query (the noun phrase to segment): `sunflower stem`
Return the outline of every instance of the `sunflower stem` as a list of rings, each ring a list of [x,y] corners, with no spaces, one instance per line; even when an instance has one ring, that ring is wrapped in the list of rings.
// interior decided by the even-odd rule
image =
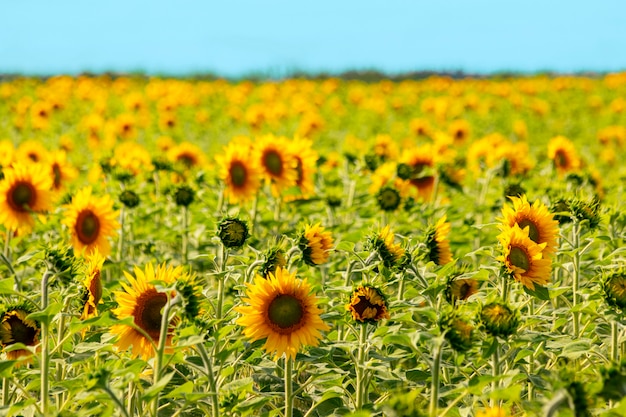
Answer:
[[[125,413],[129,416],[132,416],[134,413],[134,409],[133,405],[134,401],[134,382],[131,380],[128,385],[127,400],[126,408],[127,412]]]
[[[226,265],[228,257],[228,253],[224,245],[220,245],[220,270],[217,276],[218,282],[218,289],[216,311],[216,318],[218,322],[222,319],[223,310],[223,306],[225,287],[225,277]]]
[[[124,258],[123,256],[124,252],[124,230],[125,208],[123,205],[120,209],[120,230],[118,238],[117,258],[119,266],[120,266],[120,270],[123,269],[122,262]]]
[[[10,389],[9,381],[7,377],[3,378],[2,391],[2,405],[5,406],[9,405]]]
[[[49,326],[48,319],[41,320],[41,348],[40,379],[41,384],[40,388],[41,404],[41,409],[44,416],[48,416],[49,376],[48,372],[49,364],[49,352],[48,348]],[[47,270],[43,274],[41,286],[41,310],[45,311],[48,305],[48,284],[50,279],[53,275],[51,271]]]
[[[403,300],[403,296],[405,283],[405,275],[403,272],[400,276],[398,287],[398,293],[397,297],[399,301],[402,301]]]
[[[509,276],[506,274],[502,274],[502,299],[504,303],[508,303],[509,295]]]
[[[499,382],[496,378],[500,377],[500,362],[499,351],[500,345],[496,337],[496,346],[492,358],[492,376],[494,377],[494,381],[492,383],[492,393],[496,391],[499,386]],[[495,399],[491,397],[490,406],[494,408],[497,404]]]
[[[168,329],[170,320],[169,317],[173,306],[176,300],[171,299],[168,293],[168,299],[163,309],[163,313],[161,319],[161,325],[153,370],[154,380],[152,385],[157,385],[160,379],[163,363],[163,358],[166,346]],[[152,408],[152,413],[153,417],[157,417],[159,404],[159,393],[157,393],[153,401]]]
[[[362,409],[364,404],[365,398],[367,395],[367,388],[365,382],[365,368],[366,354],[367,332],[368,322],[360,323],[359,337],[359,341],[357,357],[356,378],[356,410]]]
[[[185,265],[187,264],[188,238],[188,229],[187,225],[188,221],[188,209],[186,206],[182,206],[182,214],[181,218],[182,228],[182,247],[181,252],[182,264]]]
[[[217,384],[213,370],[212,364],[204,345],[201,343],[196,346],[205,366],[206,371],[209,379],[210,394],[212,402],[212,417],[219,417],[220,414],[218,388]]]
[[[63,360],[63,353],[62,344],[64,339],[63,336],[65,324],[65,317],[63,313],[62,313],[59,319],[58,329],[57,334],[57,345],[53,351],[59,349],[59,354]],[[56,363],[56,381],[61,381],[64,379],[65,371],[65,362],[66,361],[62,360]],[[59,392],[56,397],[57,403],[57,408],[60,409],[61,405],[64,401],[64,392]]]
[[[258,189],[256,193],[253,200],[251,213],[250,218],[251,218],[250,225],[251,223],[250,230],[250,234],[252,235],[256,227],[256,222],[258,207],[259,193]]]
[[[278,221],[280,218],[282,201],[280,197],[276,197],[274,200],[275,205],[274,210],[274,221]]]
[[[579,312],[577,311],[580,274],[580,266],[581,256],[579,248],[580,232],[580,225],[578,221],[574,221],[572,228],[573,238],[572,243],[574,252],[573,263],[572,297],[573,319],[573,338],[578,340],[580,331],[579,316]]]
[[[289,357],[285,357],[285,377],[284,375],[285,382],[285,406],[284,417],[293,417],[293,363],[293,359]]]
[[[441,361],[443,349],[443,338],[435,341],[435,354],[432,365],[431,373],[432,377],[431,384],[431,393],[429,409],[429,413],[430,417],[437,417],[438,406],[439,400],[439,387],[440,375]]]
[[[10,244],[12,231],[10,230],[6,230],[5,233],[5,240],[4,245],[3,254],[5,258],[8,258],[10,250]]]
[[[534,365],[535,359],[534,349],[529,356],[528,369],[528,375],[531,376],[535,373]],[[534,317],[535,312],[534,309],[534,297],[531,297],[529,301],[528,308],[528,317],[532,320]],[[528,400],[532,401],[534,397],[534,386],[530,378],[527,386]],[[529,330],[532,331],[532,326],[533,325],[529,326]]]
[[[124,405],[120,399],[115,394],[107,384],[105,384],[102,388],[102,390],[106,392],[116,405],[117,407],[122,413],[125,417],[130,417]]]
[[[616,364],[620,364],[620,358],[619,339],[618,322],[614,319],[611,324],[611,361]]]

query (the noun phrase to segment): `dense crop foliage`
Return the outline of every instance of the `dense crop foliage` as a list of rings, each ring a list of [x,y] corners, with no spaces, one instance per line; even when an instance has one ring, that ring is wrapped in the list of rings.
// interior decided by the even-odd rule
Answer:
[[[368,83],[335,79],[243,82],[94,77],[19,78],[0,82],[0,274],[0,369],[3,415],[322,416],[617,416],[626,414],[626,351],[623,310],[626,306],[624,183],[626,176],[626,73],[598,77],[544,77],[452,80],[441,76],[418,81]]]

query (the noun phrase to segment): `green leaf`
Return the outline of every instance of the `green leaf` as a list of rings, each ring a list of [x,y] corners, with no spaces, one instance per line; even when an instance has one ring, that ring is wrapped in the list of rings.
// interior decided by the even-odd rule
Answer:
[[[409,381],[414,382],[422,382],[426,381],[431,377],[431,373],[419,370],[410,370],[406,372],[406,377]]]
[[[169,393],[163,396],[163,398],[168,398],[181,397],[186,396],[183,394],[188,394],[192,393],[194,387],[194,383],[191,381],[187,381],[187,382],[181,385],[173,390]]]
[[[522,392],[522,386],[518,384],[519,385],[509,385],[506,387],[497,389],[493,391],[489,394],[489,398],[496,399],[494,400],[499,400],[515,402],[520,400],[521,390]]]
[[[14,281],[13,276],[9,278],[1,279],[0,282],[0,295],[10,295],[15,294],[15,292],[13,288],[14,286]]]
[[[150,401],[158,395],[166,386],[174,375],[174,372],[171,372],[162,376],[158,383],[152,386],[143,393],[142,398],[145,401]]]
[[[42,323],[49,324],[54,317],[61,311],[62,307],[62,303],[51,303],[46,309],[38,312],[30,313],[26,318],[31,320],[38,321]]]
[[[524,286],[523,288],[526,293],[541,300],[545,301],[550,300],[550,294],[547,288],[536,284],[534,290],[530,290],[530,289]]]
[[[4,361],[0,361],[0,377],[3,378],[10,378],[13,376],[12,371],[14,365],[15,365],[16,361],[14,360],[6,360]]]

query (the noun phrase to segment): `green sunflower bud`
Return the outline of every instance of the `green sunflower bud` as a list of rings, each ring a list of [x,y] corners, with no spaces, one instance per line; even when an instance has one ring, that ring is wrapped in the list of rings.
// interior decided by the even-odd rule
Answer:
[[[515,311],[505,304],[495,302],[483,306],[480,315],[481,322],[485,329],[489,334],[503,338],[510,336],[516,332],[519,325],[519,315],[517,311]]]
[[[621,272],[616,272],[609,275],[605,278],[602,285],[606,301],[612,307],[617,308],[623,311],[626,309],[626,273],[619,271]]]
[[[453,349],[458,352],[467,352],[472,346],[474,327],[471,322],[453,313],[451,313],[442,317],[439,323],[440,330],[445,333],[445,338],[450,344]]]
[[[187,207],[193,202],[195,197],[195,193],[193,189],[187,185],[183,185],[178,187],[174,193],[174,198],[177,205]]]
[[[221,221],[218,227],[218,235],[223,245],[228,248],[238,248],[244,245],[245,242],[249,236],[249,232],[247,224],[243,221],[234,217],[228,217]]]
[[[395,211],[399,206],[402,200],[399,192],[393,187],[385,186],[379,190],[376,198],[379,206],[382,210],[390,212],[391,211]]]
[[[122,204],[126,207],[129,208],[133,208],[137,207],[140,201],[139,197],[136,193],[131,190],[125,190],[119,195],[119,199]]]

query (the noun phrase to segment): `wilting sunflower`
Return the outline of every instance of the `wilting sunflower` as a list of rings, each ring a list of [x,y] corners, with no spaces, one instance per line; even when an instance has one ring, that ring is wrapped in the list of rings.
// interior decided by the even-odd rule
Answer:
[[[554,214],[549,212],[548,208],[538,200],[531,205],[524,194],[520,197],[510,197],[514,207],[506,206],[502,209],[503,219],[501,219],[503,229],[509,228],[516,224],[523,230],[528,228],[528,235],[532,241],[538,244],[546,243],[543,253],[548,256],[556,252],[557,238],[559,232],[558,223],[554,218]]]
[[[330,328],[323,322],[320,316],[321,312],[317,305],[317,297],[310,294],[311,288],[307,280],[296,279],[295,273],[291,273],[285,269],[277,267],[274,274],[270,273],[266,279],[257,275],[253,284],[247,284],[247,298],[242,299],[247,305],[238,307],[234,309],[242,315],[236,323],[244,327],[243,334],[253,341],[266,339],[264,349],[269,353],[274,353],[276,360],[284,354],[289,358],[294,358],[302,345],[317,346],[322,332]]]
[[[272,183],[272,189],[275,194],[296,184],[298,176],[297,167],[297,161],[289,149],[289,142],[286,138],[269,135],[260,138],[254,147],[256,156],[254,159],[261,167],[266,179]]]
[[[557,172],[561,175],[571,171],[577,171],[581,165],[581,161],[574,145],[570,140],[562,136],[558,136],[551,139],[548,144],[548,158],[552,160]]]
[[[303,260],[309,265],[313,266],[322,264],[327,262],[333,245],[333,239],[331,233],[328,231],[324,231],[324,228],[319,223],[312,225],[306,225],[304,229],[301,233],[298,239],[298,245],[303,255]]]
[[[435,226],[430,228],[427,232],[425,241],[428,251],[427,258],[438,265],[444,265],[452,261],[452,257],[448,237],[451,227],[450,223],[446,222],[446,215],[439,219]]]
[[[7,308],[0,316],[0,343],[4,349],[16,343],[21,343],[26,346],[36,346],[39,342],[40,327],[39,322],[25,318],[34,310],[26,305],[19,305]],[[18,349],[5,353],[8,360],[15,360],[22,356],[30,356],[30,351],[23,349]]]
[[[353,290],[350,301],[346,306],[346,309],[351,312],[352,318],[358,322],[367,323],[375,323],[381,320],[390,318],[386,299],[381,291],[377,288],[365,285],[362,285]]]
[[[107,238],[114,235],[116,231],[120,226],[117,220],[118,212],[113,210],[113,200],[107,195],[100,197],[93,196],[91,187],[85,187],[79,191],[72,199],[72,203],[65,206],[67,211],[62,223],[70,228],[72,239],[72,245],[75,251],[79,253],[83,252],[90,253],[96,248],[103,256],[107,256],[110,252],[110,244]]]
[[[261,185],[261,171],[258,165],[251,156],[251,151],[250,147],[233,140],[225,149],[223,155],[219,155],[215,158],[219,168],[219,176],[224,182],[226,186],[225,193],[232,203],[242,202],[251,199],[255,196]]]
[[[115,345],[119,350],[127,350],[132,346],[132,356],[136,357],[140,356],[146,360],[154,355],[154,345],[159,343],[162,318],[162,310],[168,299],[168,294],[164,292],[159,292],[151,282],[156,281],[162,281],[168,283],[172,283],[178,279],[184,279],[184,274],[182,266],[174,267],[168,267],[164,264],[157,266],[156,271],[152,264],[147,264],[144,270],[134,267],[135,278],[130,273],[124,272],[129,284],[122,283],[123,291],[115,291],[114,295],[119,307],[111,311],[121,320],[132,316],[134,325],[143,331],[127,325],[116,325],[111,327],[111,333],[120,336]],[[171,320],[167,335],[166,346],[170,346],[175,319]],[[169,297],[175,297],[174,290]]]
[[[84,299],[83,297],[84,308],[80,318],[84,320],[98,315],[97,307],[100,302],[101,304],[102,292],[101,272],[105,259],[99,252],[96,247],[93,252],[86,257],[85,278],[83,282],[84,288]]]
[[[551,270],[551,259],[547,258],[543,258],[542,252],[546,245],[545,243],[539,244],[535,243],[528,235],[526,231],[521,229],[516,223],[514,226],[502,232],[498,237],[503,247],[503,255],[497,258],[503,262],[509,273],[513,276],[516,281],[520,282],[530,290],[534,290],[535,284],[543,286],[549,282]]]
[[[8,230],[12,230],[27,234],[33,228],[35,221],[32,215],[36,213],[41,213],[50,210],[53,182],[47,167],[41,164],[17,162],[10,167],[3,170],[4,177],[0,184],[0,221]]]
[[[395,235],[391,230],[389,225],[387,225],[377,234],[376,234],[369,239],[372,248],[377,251],[382,260],[385,267],[392,268],[399,265],[405,254],[404,248],[399,244],[394,244]]]

